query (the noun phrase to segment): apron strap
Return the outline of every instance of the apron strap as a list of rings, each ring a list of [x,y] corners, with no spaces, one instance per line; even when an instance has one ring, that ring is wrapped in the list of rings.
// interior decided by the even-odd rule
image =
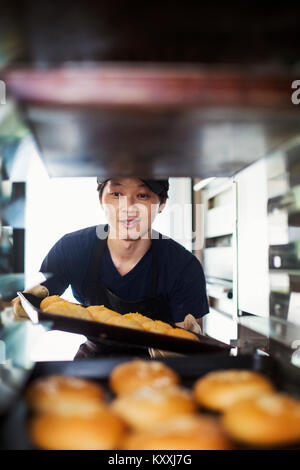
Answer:
[[[101,261],[103,254],[107,245],[107,238],[103,239],[101,239],[97,242],[97,246],[94,252],[93,259],[90,272],[90,281],[94,282],[98,280]]]
[[[95,292],[97,289],[97,281],[99,276],[99,272],[101,260],[107,244],[107,237],[105,238],[99,238],[97,245],[93,253],[93,257],[90,268],[87,286],[87,291],[88,303],[92,304],[95,303]],[[104,232],[108,232],[108,227],[107,223],[104,228]]]
[[[158,240],[156,239],[152,239],[152,297],[156,296],[157,289],[158,271]]]

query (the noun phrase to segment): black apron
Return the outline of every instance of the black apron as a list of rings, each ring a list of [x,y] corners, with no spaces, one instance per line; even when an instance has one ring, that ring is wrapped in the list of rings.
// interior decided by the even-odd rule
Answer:
[[[117,296],[100,281],[99,277],[101,260],[105,249],[107,245],[107,238],[98,241],[94,254],[89,274],[89,280],[87,288],[87,305],[102,305],[121,314],[133,313],[138,312],[154,320],[159,320],[170,323],[174,323],[170,315],[168,305],[162,296],[157,296],[158,262],[158,239],[152,239],[152,296],[138,301],[127,301]],[[106,356],[126,356],[130,355],[141,356],[149,356],[148,350],[144,348],[126,345],[115,341],[92,339],[88,338],[87,342],[81,345],[74,359]]]

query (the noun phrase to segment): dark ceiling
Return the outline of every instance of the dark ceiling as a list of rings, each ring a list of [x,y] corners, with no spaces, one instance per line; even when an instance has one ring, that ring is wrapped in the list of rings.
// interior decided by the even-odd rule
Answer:
[[[299,108],[291,103],[292,81],[300,77],[300,5],[283,2],[213,2],[161,1],[139,2],[115,0],[105,1],[45,2],[37,1],[7,2],[7,12],[0,19],[7,32],[14,36],[15,54],[2,74],[9,91],[19,104],[24,118],[36,138],[50,175],[57,176],[87,176],[117,174],[133,174],[159,176],[229,176],[270,152],[283,142],[299,134],[300,125]]]

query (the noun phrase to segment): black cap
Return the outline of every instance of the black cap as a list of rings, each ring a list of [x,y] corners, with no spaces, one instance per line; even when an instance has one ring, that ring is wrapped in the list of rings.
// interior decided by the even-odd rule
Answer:
[[[150,190],[156,194],[162,199],[168,198],[169,183],[169,179],[162,180],[148,179],[141,179],[149,188]],[[97,189],[101,192],[102,192],[105,185],[111,178],[104,178],[98,177],[97,179],[98,187]]]

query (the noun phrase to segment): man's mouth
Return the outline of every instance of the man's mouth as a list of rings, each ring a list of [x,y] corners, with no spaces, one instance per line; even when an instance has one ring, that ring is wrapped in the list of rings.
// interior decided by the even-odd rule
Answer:
[[[123,226],[127,228],[131,228],[135,227],[140,223],[140,219],[136,218],[129,218],[127,219],[118,221],[123,225]]]

